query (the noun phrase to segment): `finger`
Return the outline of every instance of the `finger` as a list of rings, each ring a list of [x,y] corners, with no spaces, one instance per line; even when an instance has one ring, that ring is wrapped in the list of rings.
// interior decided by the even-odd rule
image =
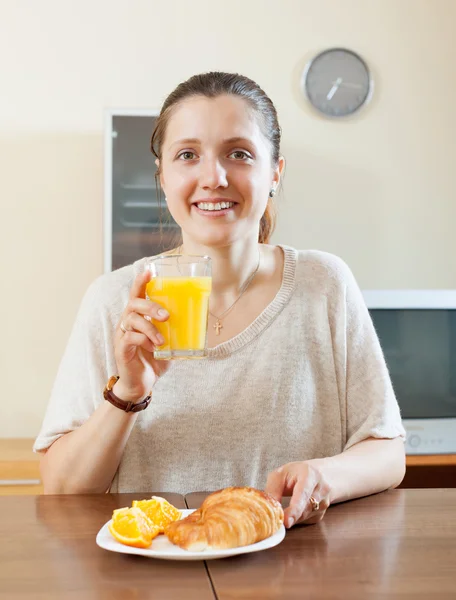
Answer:
[[[264,491],[280,502],[282,499],[284,492],[285,485],[286,471],[283,466],[271,472],[268,476],[266,485]]]
[[[285,523],[287,527],[291,527],[296,522],[301,519],[306,510],[311,495],[314,495],[314,491],[317,483],[313,470],[304,469],[298,476],[293,491],[289,506],[285,511]]]
[[[308,517],[304,516],[302,520],[307,524],[314,524],[320,522],[324,517],[330,505],[329,493],[327,496],[319,500],[315,496],[315,498],[319,503],[319,511],[312,511]],[[315,491],[315,494],[321,495],[322,487],[320,484],[319,488],[319,492]]]
[[[304,521],[306,525],[310,525],[318,523],[323,519],[326,513],[326,510],[324,510],[316,513],[312,516]]]
[[[153,324],[147,320],[142,316],[136,313],[131,313],[124,319],[124,326],[127,330],[139,332],[145,334],[155,345],[160,346],[164,344],[164,338]]]
[[[319,512],[323,511],[324,513],[329,508],[330,504],[329,498],[327,497],[320,500],[320,510]]]
[[[134,298],[129,300],[125,310],[125,316],[129,313],[137,313],[146,317],[152,318],[156,320],[163,321],[167,320],[169,317],[169,312],[161,305],[148,299]]]
[[[123,335],[121,343],[118,347],[118,353],[115,357],[128,362],[132,359],[139,346],[150,352],[155,351],[155,346],[153,343],[145,334],[134,331],[127,331],[127,333]]]
[[[309,495],[308,500],[303,510],[299,521],[308,523],[315,522],[322,519],[315,520],[315,517],[325,512],[329,505],[329,500],[323,491],[321,481],[315,487],[313,491]],[[312,497],[319,505],[318,510],[316,511],[313,504],[310,499]]]
[[[145,298],[145,294],[146,286],[150,279],[151,275],[150,271],[144,271],[136,277],[130,290],[129,296],[130,300],[137,298]]]

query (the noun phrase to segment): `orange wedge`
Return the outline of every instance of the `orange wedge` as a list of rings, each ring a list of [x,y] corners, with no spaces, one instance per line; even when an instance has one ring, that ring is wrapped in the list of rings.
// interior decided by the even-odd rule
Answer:
[[[132,506],[139,509],[144,512],[149,519],[155,526],[159,527],[160,533],[164,533],[165,527],[172,522],[180,519],[182,514],[179,510],[163,498],[156,496],[152,496],[152,498],[147,500],[134,500]]]
[[[116,540],[125,545],[141,548],[148,548],[151,544],[153,539],[160,533],[160,529],[151,522],[140,508],[132,508],[123,508],[114,510],[111,523],[109,525],[109,531]]]

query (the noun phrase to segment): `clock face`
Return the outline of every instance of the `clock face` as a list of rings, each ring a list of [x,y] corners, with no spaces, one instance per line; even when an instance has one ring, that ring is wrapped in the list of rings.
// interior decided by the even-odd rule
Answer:
[[[317,55],[306,68],[303,77],[303,84],[307,97],[315,108],[325,115],[332,117],[342,117],[352,114],[362,106],[370,96],[372,91],[372,80],[366,63],[354,52],[340,48],[327,50]]]

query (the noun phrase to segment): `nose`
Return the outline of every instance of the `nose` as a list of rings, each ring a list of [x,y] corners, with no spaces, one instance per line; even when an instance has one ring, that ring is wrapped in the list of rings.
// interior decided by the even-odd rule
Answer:
[[[200,186],[204,189],[209,189],[213,190],[222,187],[227,187],[228,184],[227,179],[227,174],[226,170],[217,157],[212,158],[208,157],[201,163],[200,182]]]

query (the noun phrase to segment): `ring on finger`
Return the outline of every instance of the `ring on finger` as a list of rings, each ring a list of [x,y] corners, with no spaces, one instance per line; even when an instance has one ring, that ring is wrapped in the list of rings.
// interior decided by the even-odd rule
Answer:
[[[125,334],[128,331],[125,326],[123,320],[120,323],[120,327],[121,331]]]
[[[309,500],[312,506],[312,511],[314,512],[318,512],[320,508],[320,502],[318,502],[312,495]]]

